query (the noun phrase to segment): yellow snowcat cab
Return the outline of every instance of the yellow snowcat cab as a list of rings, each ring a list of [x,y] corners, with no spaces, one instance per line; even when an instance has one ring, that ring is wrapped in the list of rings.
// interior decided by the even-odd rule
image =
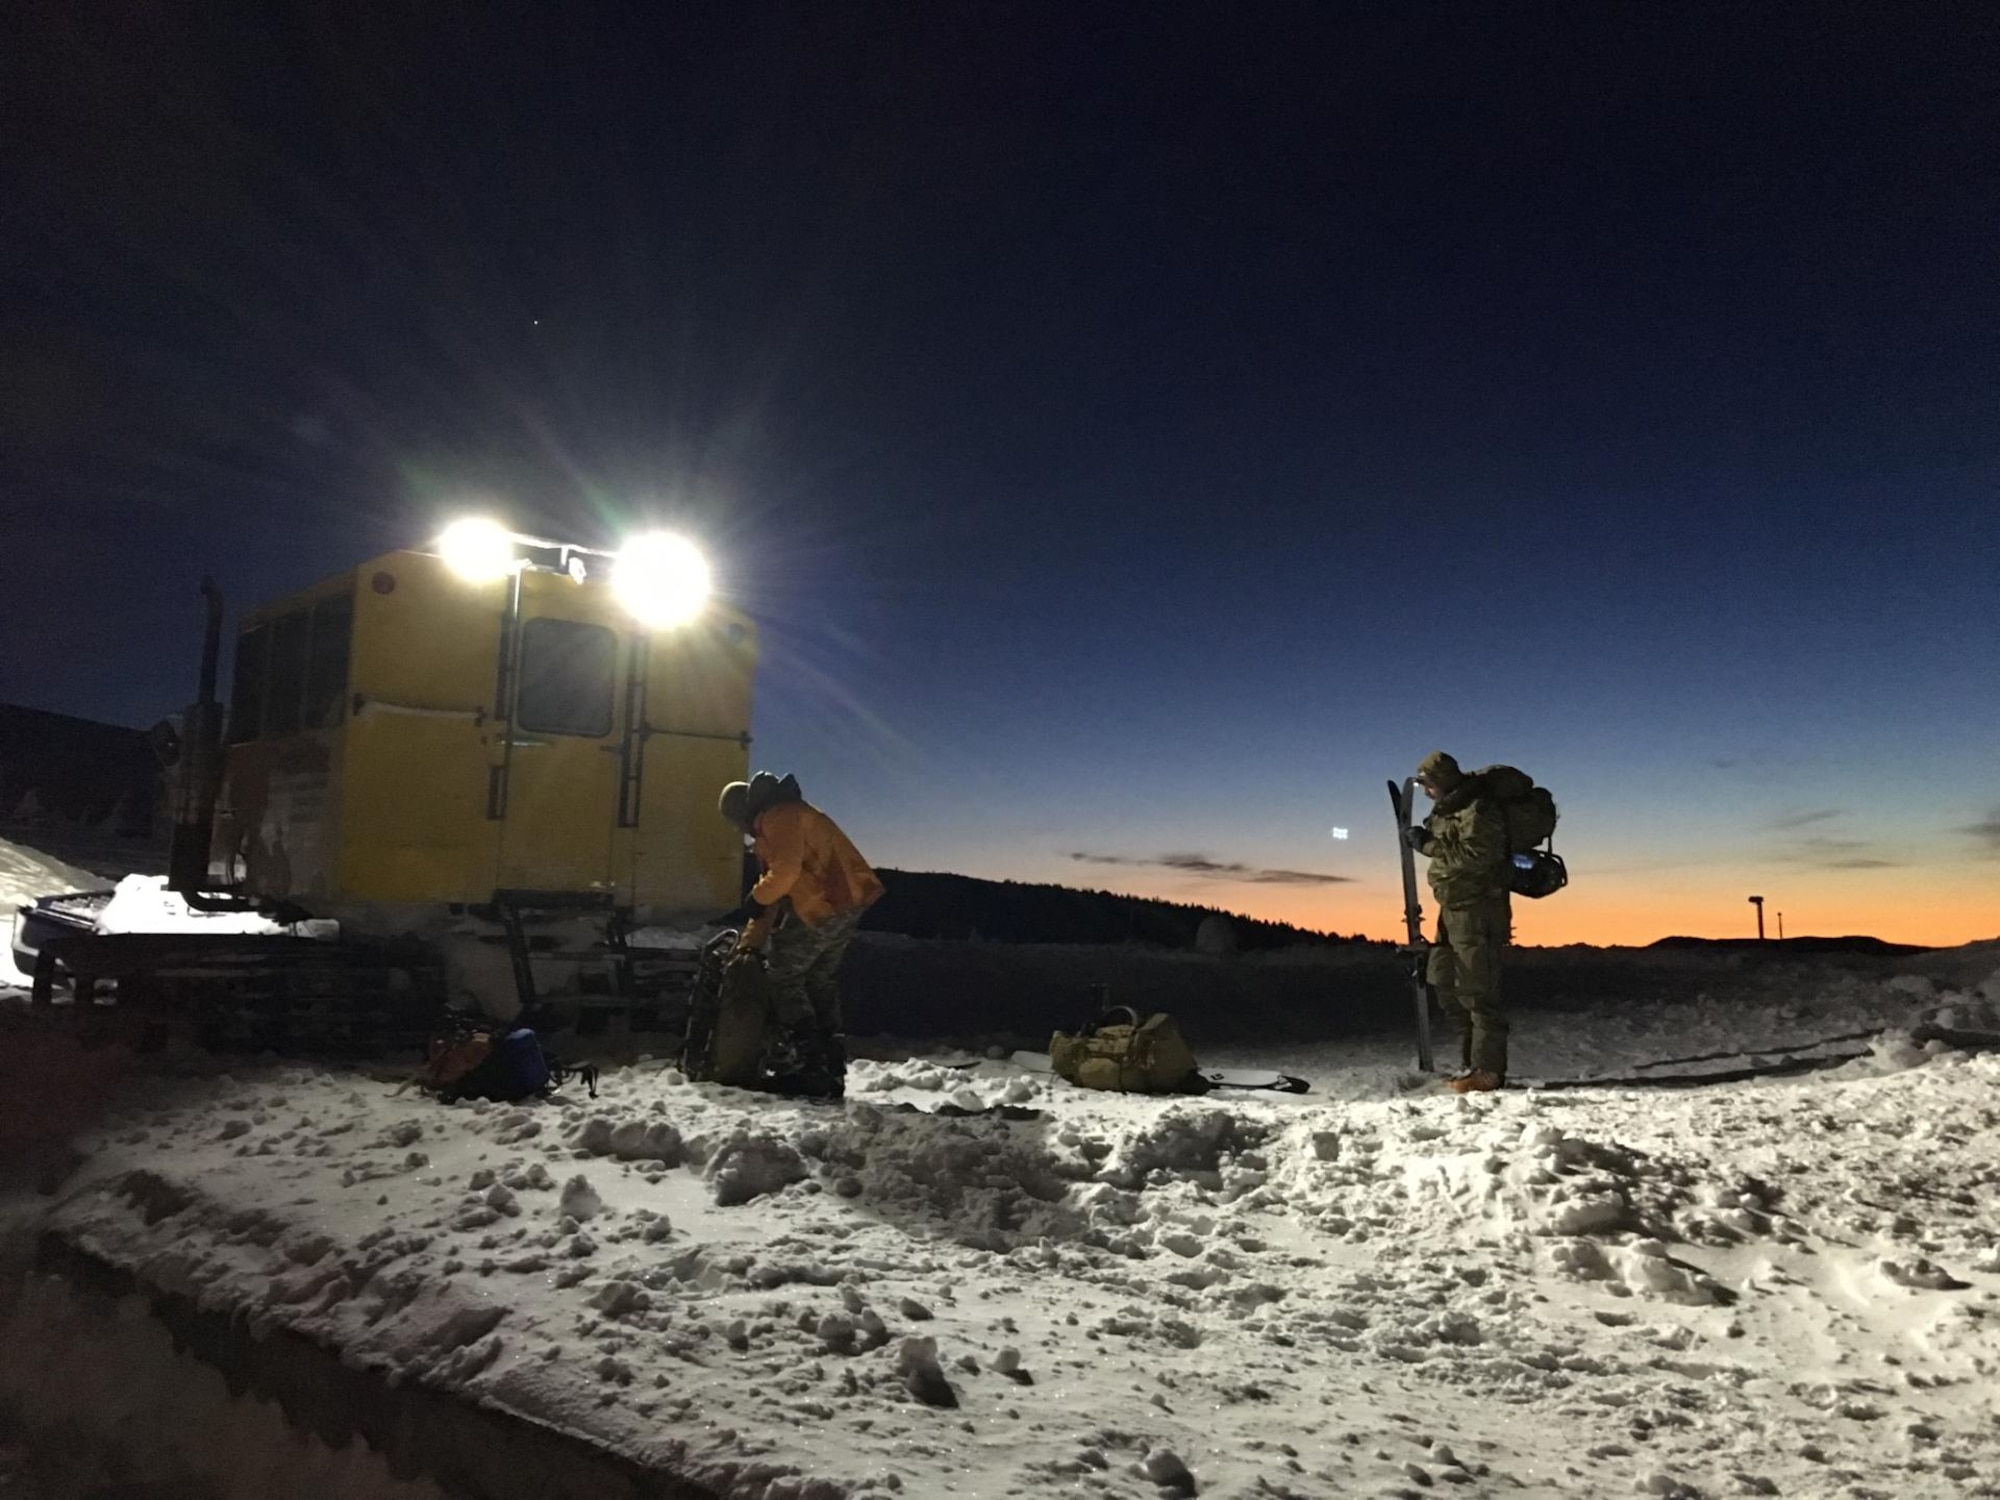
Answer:
[[[756,635],[748,619],[713,602],[648,617],[612,579],[628,562],[582,548],[507,535],[505,555],[484,570],[446,552],[394,552],[246,614],[240,624],[211,863],[227,888],[375,928],[408,928],[418,906],[602,907],[677,926],[735,905],[742,880],[742,838],[714,812],[718,789],[746,775]]]
[[[663,534],[639,538],[616,554],[468,522],[450,529],[432,550],[394,551],[243,616],[227,715],[216,691],[223,607],[210,582],[199,697],[170,741],[178,778],[169,884],[195,913],[258,912],[284,926],[279,935],[230,931],[105,932],[81,909],[36,952],[33,1003],[50,1006],[58,979],[69,982],[76,1017],[99,1017],[98,984],[115,981],[118,1006],[157,1030],[179,1026],[235,1044],[378,1049],[424,1038],[442,1000],[508,1019],[532,1005],[542,1024],[599,1030],[621,1014],[634,1029],[673,1029],[699,966],[700,928],[742,898],[743,840],[715,811],[719,789],[746,776],[756,639],[750,620],[709,597],[706,564],[685,540]],[[640,926],[675,929],[640,947],[628,941]]]

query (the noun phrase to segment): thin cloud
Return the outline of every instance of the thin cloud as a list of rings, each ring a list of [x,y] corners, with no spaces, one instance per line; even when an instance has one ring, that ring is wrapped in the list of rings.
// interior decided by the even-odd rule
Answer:
[[[1170,853],[1147,857],[1121,856],[1073,850],[1068,857],[1077,862],[1137,868],[1161,868],[1208,878],[1241,880],[1257,884],[1290,885],[1323,885],[1351,883],[1352,877],[1321,873],[1252,866],[1242,862],[1217,860],[1198,853]]]
[[[1989,852],[2000,853],[2000,808],[1996,808],[1981,820],[1965,827],[1960,831],[1986,847]]]
[[[1843,816],[1846,810],[1837,808],[1787,811],[1774,818],[1770,826],[1775,829],[1784,830],[1804,827]]]
[[[1887,859],[1874,852],[1878,846],[1867,840],[1834,838],[1819,836],[1801,840],[1796,850],[1789,858],[1793,862],[1829,870],[1862,870],[1900,867],[1905,861]]]

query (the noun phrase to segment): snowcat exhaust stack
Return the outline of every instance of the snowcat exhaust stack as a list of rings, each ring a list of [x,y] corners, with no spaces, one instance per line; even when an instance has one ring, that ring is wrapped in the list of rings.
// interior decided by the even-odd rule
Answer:
[[[203,578],[200,588],[207,605],[197,701],[187,712],[179,760],[175,818],[169,861],[169,887],[184,896],[191,906],[201,907],[201,893],[208,883],[210,856],[221,769],[221,706],[217,699],[217,676],[223,614],[223,597],[213,578]]]

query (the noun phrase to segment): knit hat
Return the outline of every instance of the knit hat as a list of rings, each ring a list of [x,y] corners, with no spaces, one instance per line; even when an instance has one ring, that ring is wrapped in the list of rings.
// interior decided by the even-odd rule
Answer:
[[[1440,792],[1448,792],[1464,778],[1458,763],[1452,755],[1441,750],[1432,752],[1421,761],[1417,770],[1417,777]]]
[[[749,813],[748,807],[749,789],[747,782],[736,781],[724,786],[719,798],[718,809],[724,819],[738,828],[748,827]]]
[[[722,790],[717,809],[727,821],[747,831],[764,811],[778,803],[803,801],[802,793],[795,775],[788,774],[782,777],[767,771],[757,771],[748,783],[732,782]]]

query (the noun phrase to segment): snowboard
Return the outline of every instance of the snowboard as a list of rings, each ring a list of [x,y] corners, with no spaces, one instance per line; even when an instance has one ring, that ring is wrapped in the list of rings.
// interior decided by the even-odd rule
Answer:
[[[1309,1092],[1310,1086],[1308,1080],[1271,1070],[1247,1069],[1197,1068],[1197,1075],[1209,1089],[1221,1088],[1272,1091],[1299,1094]],[[1047,1073],[1054,1071],[1048,1053],[1015,1051],[1009,1060],[1025,1070]]]
[[[1416,1031],[1418,1068],[1425,1072],[1435,1072],[1430,1023],[1430,990],[1425,975],[1429,947],[1422,934],[1422,909],[1418,892],[1414,853],[1404,835],[1412,823],[1415,778],[1406,778],[1399,783],[1392,778],[1387,784],[1397,827],[1397,846],[1400,855],[1406,931],[1405,953],[1411,977]]]

